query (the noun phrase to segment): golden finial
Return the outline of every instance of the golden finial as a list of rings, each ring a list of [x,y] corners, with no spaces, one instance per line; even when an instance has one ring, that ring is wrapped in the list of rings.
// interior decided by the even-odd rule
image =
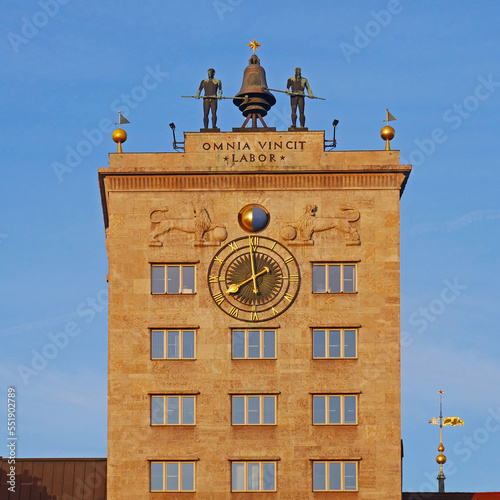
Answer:
[[[439,488],[439,492],[444,492],[444,483],[445,477],[443,471],[443,466],[446,462],[446,456],[443,454],[444,448],[442,436],[442,428],[448,425],[455,426],[459,425],[463,427],[464,423],[460,418],[456,417],[447,417],[443,419],[442,408],[442,400],[443,390],[439,390],[440,400],[440,414],[438,418],[434,417],[428,422],[434,425],[438,425],[440,428],[440,443],[438,447],[439,454],[436,458],[436,462],[440,465],[440,470],[438,476],[437,476]]]
[[[386,141],[386,145],[385,150],[388,151],[391,149],[390,146],[390,141],[394,138],[395,134],[395,132],[394,128],[388,125],[389,120],[390,121],[395,121],[396,119],[389,111],[387,107],[386,110],[387,116],[386,120],[382,120],[387,123],[381,130],[380,134],[382,139]]]
[[[121,129],[120,125],[122,124],[131,123],[125,117],[121,115],[121,111],[119,111],[119,119],[118,123],[114,123],[119,125],[119,128],[115,130],[112,134],[112,138],[118,145],[117,149],[117,153],[122,153],[122,143],[124,143],[127,139],[127,134],[125,130]]]
[[[255,54],[256,53],[256,49],[258,49],[262,46],[257,40],[256,42],[255,36],[253,40],[247,45],[253,49],[253,53]]]

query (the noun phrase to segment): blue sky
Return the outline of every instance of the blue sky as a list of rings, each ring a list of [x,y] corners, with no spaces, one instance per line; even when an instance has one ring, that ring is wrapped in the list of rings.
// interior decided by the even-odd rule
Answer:
[[[107,155],[117,148],[109,136],[119,108],[130,121],[125,152],[171,151],[170,121],[176,123],[178,134],[202,127],[201,103],[179,97],[195,92],[208,67],[214,67],[227,97],[238,92],[251,50],[246,46],[254,37],[264,46],[258,51],[270,87],[282,89],[298,65],[316,95],[327,99],[306,102],[307,126],[331,134],[333,117],[341,120],[337,129],[338,150],[384,149],[379,133],[387,106],[397,119],[392,147],[414,168],[401,202],[402,431],[405,447],[404,490],[436,490],[438,430],[427,422],[439,412],[438,389],[444,389],[444,415],[460,415],[466,426],[444,429],[446,487],[448,491],[500,491],[497,467],[500,446],[499,287],[499,148],[500,81],[498,24],[500,5],[491,1],[410,0],[275,2],[240,0],[161,2],[46,0],[4,0],[0,9],[0,49],[2,64],[0,83],[2,131],[0,142],[2,165],[0,237],[1,269],[0,377],[2,394],[15,385],[18,393],[18,453],[24,457],[106,456],[107,260],[96,168],[107,166]],[[288,99],[279,96],[266,121],[284,131],[289,125]],[[228,100],[219,104],[219,126],[226,131],[242,123],[240,112]]]

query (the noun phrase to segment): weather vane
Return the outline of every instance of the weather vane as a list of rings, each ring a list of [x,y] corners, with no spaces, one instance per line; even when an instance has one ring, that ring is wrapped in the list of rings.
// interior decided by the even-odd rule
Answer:
[[[124,124],[130,123],[121,113],[119,110],[119,119],[117,123],[119,126],[113,133],[112,136],[113,141],[117,143],[118,145],[117,149],[117,153],[122,153],[122,143],[127,140],[127,135],[126,131],[121,128],[121,125]]]
[[[428,422],[434,425],[438,425],[440,428],[440,443],[438,447],[439,454],[436,458],[436,462],[440,465],[440,471],[437,477],[438,481],[438,491],[443,493],[445,492],[444,485],[444,480],[446,479],[443,472],[443,464],[446,463],[446,457],[443,453],[444,449],[442,435],[442,428],[449,425],[453,427],[458,425],[463,426],[464,422],[458,417],[449,417],[443,418],[442,409],[442,398],[443,390],[439,390],[440,400],[440,414],[438,418],[434,417]],[[389,120],[389,113],[388,118]]]
[[[253,49],[253,53],[255,54],[256,53],[256,49],[258,49],[262,46],[257,40],[256,42],[255,36],[253,40],[247,45]]]
[[[387,124],[381,129],[380,134],[381,138],[386,141],[386,145],[385,150],[388,151],[390,150],[390,141],[395,137],[395,131],[393,127],[389,125],[389,121],[395,121],[396,119],[389,111],[386,107],[387,118],[383,120]]]

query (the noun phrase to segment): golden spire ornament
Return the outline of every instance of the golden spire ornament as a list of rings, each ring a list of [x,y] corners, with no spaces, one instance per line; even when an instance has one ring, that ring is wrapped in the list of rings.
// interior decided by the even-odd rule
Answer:
[[[119,111],[119,119],[118,123],[114,123],[119,125],[118,129],[112,132],[112,140],[118,144],[117,153],[122,153],[122,145],[127,139],[127,134],[125,130],[121,129],[121,124],[131,123],[121,114],[121,111]]]
[[[389,121],[395,121],[396,119],[389,111],[387,107],[386,110],[387,115],[386,120],[382,120],[387,123],[380,131],[381,138],[386,141],[385,151],[391,150],[390,145],[390,141],[394,138],[395,134],[395,129],[391,126],[388,125]]]
[[[253,49],[253,53],[255,54],[256,53],[256,49],[258,49],[262,46],[257,40],[256,42],[255,36],[253,40],[247,45]]]
[[[428,422],[434,425],[438,425],[440,428],[440,443],[438,447],[439,454],[436,458],[436,462],[440,465],[440,471],[437,477],[438,481],[438,492],[443,493],[445,492],[444,483],[445,477],[443,471],[443,466],[446,461],[446,457],[443,453],[444,449],[442,435],[442,428],[447,425],[454,426],[463,426],[464,422],[458,417],[447,417],[443,419],[442,408],[442,398],[443,390],[439,390],[440,400],[440,414],[438,418],[434,417]]]

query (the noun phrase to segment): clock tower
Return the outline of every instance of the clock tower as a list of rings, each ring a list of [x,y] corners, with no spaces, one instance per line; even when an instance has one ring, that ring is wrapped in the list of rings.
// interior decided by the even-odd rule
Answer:
[[[109,266],[108,499],[181,498],[218,499],[245,498],[331,498],[331,492],[343,492],[350,498],[401,499],[400,380],[399,201],[411,168],[400,164],[398,151],[325,151],[324,132],[297,128],[281,132],[255,126],[222,133],[214,129],[186,133],[183,153],[111,153],[109,167],[99,169]]]

